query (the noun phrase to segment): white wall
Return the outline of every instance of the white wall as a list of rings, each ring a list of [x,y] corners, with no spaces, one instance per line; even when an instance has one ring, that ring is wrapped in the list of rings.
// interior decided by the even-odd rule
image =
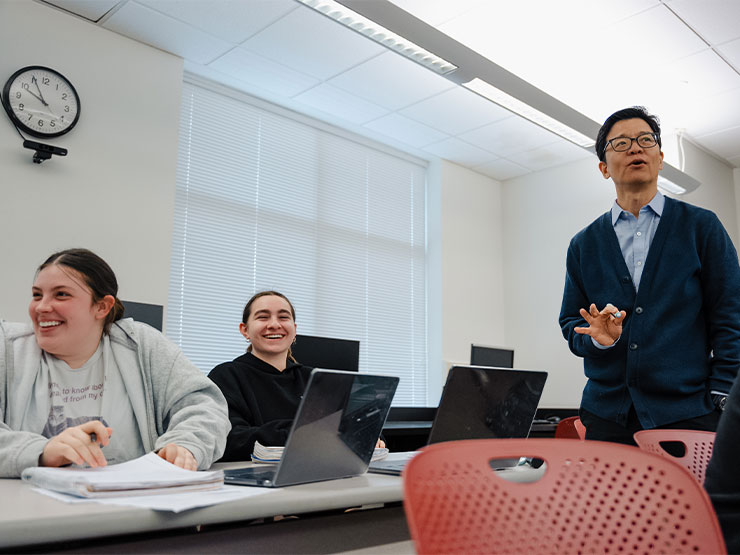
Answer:
[[[0,319],[25,321],[34,270],[48,255],[58,249],[81,246],[92,249],[109,262],[118,276],[121,298],[166,305],[177,152],[180,95],[182,83],[182,60],[36,2],[26,1],[0,1],[0,77],[3,84],[15,70],[28,65],[42,65],[54,68],[71,80],[81,98],[81,116],[77,127],[66,135],[46,142],[69,149],[68,157],[54,157],[40,165],[32,164],[33,151],[22,148],[22,141],[3,112],[0,116],[0,251],[3,277],[0,292]]]
[[[503,347],[509,347],[504,316],[504,270],[501,256],[504,240],[509,234],[502,223],[501,183],[449,162],[442,162],[441,167],[441,186],[442,306],[442,358],[445,363],[469,363],[471,343]]]
[[[572,236],[610,208],[616,196],[612,180],[604,180],[597,168],[598,160],[595,157],[507,181],[503,185],[504,227],[505,309],[507,342],[516,350],[516,367],[546,370],[550,372],[540,406],[572,408],[579,406],[582,389],[585,384],[581,360],[571,354],[561,334],[558,319],[564,283],[566,250]],[[737,246],[738,231],[735,192],[736,185],[730,168],[692,145],[686,147],[686,171],[703,183],[694,193],[681,196],[682,200],[713,210],[717,213]]]

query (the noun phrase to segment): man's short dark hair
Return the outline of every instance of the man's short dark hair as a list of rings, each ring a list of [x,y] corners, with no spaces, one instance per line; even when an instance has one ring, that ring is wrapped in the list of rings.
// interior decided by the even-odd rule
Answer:
[[[651,128],[656,135],[659,148],[662,148],[660,132],[660,126],[658,117],[648,113],[645,107],[641,106],[634,106],[632,107],[623,109],[616,112],[607,118],[598,133],[595,146],[595,151],[601,162],[605,162],[605,153],[607,137],[611,129],[618,121],[638,118],[644,120]]]

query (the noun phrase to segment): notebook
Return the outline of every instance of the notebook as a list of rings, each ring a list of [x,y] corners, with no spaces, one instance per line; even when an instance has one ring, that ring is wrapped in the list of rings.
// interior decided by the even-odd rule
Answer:
[[[263,465],[224,471],[224,483],[228,485],[245,485],[267,487],[278,487],[355,476],[366,472],[389,410],[399,379],[395,377],[332,370],[314,369],[311,375],[289,434],[281,459],[277,465]]]
[[[524,438],[528,436],[547,377],[547,372],[501,368],[470,366],[453,366],[449,371],[440,402],[429,434],[428,444],[454,440],[500,438]],[[368,470],[372,472],[399,475],[406,464],[417,452],[412,452],[403,457],[392,457],[388,460],[373,462]]]

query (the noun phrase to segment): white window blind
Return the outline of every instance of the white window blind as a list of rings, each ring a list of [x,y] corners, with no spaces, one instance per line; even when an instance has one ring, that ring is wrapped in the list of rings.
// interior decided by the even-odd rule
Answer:
[[[237,329],[244,305],[255,292],[272,288],[286,294],[296,307],[298,334],[360,340],[360,371],[401,376],[394,404],[408,406],[427,404],[427,339],[425,236],[425,168],[419,164],[280,113],[188,82],[183,88],[170,289],[166,325],[167,335],[181,346],[187,356],[204,372],[243,353],[248,345]]]

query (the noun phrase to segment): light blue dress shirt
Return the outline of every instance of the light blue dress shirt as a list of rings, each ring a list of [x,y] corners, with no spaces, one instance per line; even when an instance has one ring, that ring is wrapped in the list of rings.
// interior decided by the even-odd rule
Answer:
[[[639,290],[639,285],[642,273],[648,254],[649,249],[661,218],[665,203],[665,197],[658,191],[651,201],[640,209],[638,219],[631,213],[622,209],[615,200],[611,210],[612,223],[618,240],[623,257],[631,275],[636,290]]]
[[[639,285],[649,249],[656,232],[665,204],[665,197],[658,191],[651,201],[640,209],[638,219],[631,213],[621,208],[616,200],[611,209],[612,222],[622,254],[633,281],[636,291],[639,290]],[[619,338],[612,345],[606,346],[600,344],[592,338],[592,342],[598,349],[608,349],[618,342]]]

